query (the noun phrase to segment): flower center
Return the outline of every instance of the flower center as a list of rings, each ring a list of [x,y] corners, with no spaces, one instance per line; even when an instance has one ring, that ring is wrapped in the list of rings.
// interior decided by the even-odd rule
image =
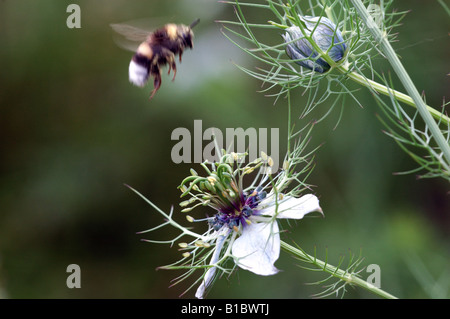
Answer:
[[[261,187],[257,187],[253,192],[249,194],[244,193],[238,198],[240,198],[238,203],[232,207],[226,207],[219,210],[218,212],[210,222],[211,226],[216,230],[220,229],[224,226],[237,231],[240,225],[245,225],[250,223],[249,217],[253,215],[257,215],[258,213],[255,209],[262,200],[266,197],[266,193]]]

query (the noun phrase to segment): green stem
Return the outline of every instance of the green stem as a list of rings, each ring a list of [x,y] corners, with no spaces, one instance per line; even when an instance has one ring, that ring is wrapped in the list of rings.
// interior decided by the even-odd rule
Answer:
[[[381,49],[390,63],[417,108],[417,110],[428,127],[437,144],[442,151],[447,163],[450,163],[450,145],[446,140],[427,107],[414,85],[414,84],[397,56],[395,51],[392,47],[384,33],[377,27],[369,13],[361,1],[362,0],[351,0],[359,15],[370,31],[376,42],[379,43]],[[445,169],[449,171],[449,165],[445,165]]]
[[[281,248],[290,254],[302,260],[305,260],[314,265],[319,269],[321,269],[326,272],[337,278],[346,282],[351,285],[357,286],[367,290],[372,293],[381,297],[388,299],[397,299],[396,297],[375,286],[360,278],[355,274],[350,273],[344,270],[340,269],[336,267],[307,254],[301,250],[288,244],[281,240]]]
[[[348,76],[352,80],[359,84],[374,90],[375,91],[386,96],[393,96],[397,100],[415,108],[417,107],[413,99],[409,96],[405,94],[387,87],[384,85],[369,79],[362,75],[354,71],[350,73],[346,66],[341,65],[335,69],[337,69]],[[450,125],[450,118],[446,116],[442,113],[436,110],[430,106],[426,105],[427,109],[435,119],[443,121]]]

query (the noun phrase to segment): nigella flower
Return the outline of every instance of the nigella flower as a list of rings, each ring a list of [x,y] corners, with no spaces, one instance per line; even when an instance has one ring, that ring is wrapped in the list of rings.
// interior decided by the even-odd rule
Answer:
[[[293,219],[302,219],[306,214],[316,211],[321,212],[318,198],[311,194],[298,197],[293,194],[282,194],[281,192],[291,180],[287,178],[290,171],[283,171],[270,181],[269,175],[261,172],[266,172],[268,167],[263,168],[264,160],[260,158],[244,167],[235,167],[243,154],[224,154],[220,163],[216,163],[213,171],[209,171],[209,177],[199,177],[196,173],[181,184],[184,189],[183,194],[190,194],[195,201],[201,198],[200,203],[209,206],[215,210],[215,214],[207,219],[209,226],[209,232],[204,240],[215,243],[209,266],[196,293],[196,298],[203,298],[206,290],[214,277],[221,260],[227,257],[231,257],[237,266],[263,276],[276,274],[278,270],[274,265],[280,254],[280,240],[279,227],[276,219],[288,218]],[[249,187],[243,187],[243,180],[244,176],[254,172],[258,168],[263,170],[258,173],[257,177]],[[188,205],[190,201],[185,201],[182,206]],[[192,207],[184,210],[190,211]]]
[[[315,43],[323,53],[327,55],[335,62],[341,61],[344,57],[347,46],[343,39],[341,32],[327,17],[299,16],[300,19],[304,24],[303,28],[304,34],[299,26],[292,26],[286,29],[286,33],[283,37],[286,43],[286,52],[288,56],[301,66],[311,70],[323,73],[330,69],[330,64],[317,51],[311,43]]]
[[[237,267],[265,276],[277,274],[278,270],[274,265],[280,255],[280,231],[277,219],[299,219],[314,211],[322,212],[318,198],[311,194],[300,196],[300,192],[306,188],[302,188],[298,185],[287,191],[288,185],[293,181],[299,182],[301,174],[307,170],[309,165],[298,172],[294,172],[294,167],[305,159],[297,153],[286,160],[281,171],[275,175],[270,173],[271,159],[264,154],[259,158],[243,166],[242,161],[246,154],[224,153],[219,162],[211,164],[211,170],[206,163],[201,163],[206,172],[206,176],[201,176],[191,169],[191,175],[184,179],[179,187],[182,192],[181,197],[190,197],[179,204],[183,208],[181,212],[187,213],[199,206],[209,206],[212,210],[212,214],[206,218],[196,219],[188,215],[187,220],[191,222],[207,222],[208,230],[203,234],[198,234],[174,221],[171,214],[166,214],[149,201],[147,201],[164,216],[166,222],[161,225],[143,232],[149,232],[167,225],[173,226],[183,232],[174,239],[167,241],[147,241],[173,244],[184,236],[194,237],[192,241],[178,243],[184,259],[160,269],[185,269],[186,273],[180,277],[176,283],[185,279],[196,270],[202,270],[203,274],[196,282],[200,284],[195,294],[196,298],[203,298],[219,272],[228,273]],[[248,187],[244,187],[244,178],[248,180],[248,175],[257,175]],[[227,260],[233,260],[234,267],[227,268]]]

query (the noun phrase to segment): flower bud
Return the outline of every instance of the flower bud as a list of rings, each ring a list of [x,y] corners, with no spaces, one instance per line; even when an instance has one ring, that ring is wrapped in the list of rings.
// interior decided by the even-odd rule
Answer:
[[[199,247],[203,247],[204,243],[202,240],[198,240],[195,242],[195,246]]]
[[[190,200],[184,200],[186,201],[182,201],[179,205],[181,207],[185,207],[189,205],[190,205]]]
[[[341,60],[344,56],[347,46],[343,39],[341,32],[329,19],[325,17],[299,16],[300,20],[304,23],[304,31],[307,37],[310,37],[324,53],[328,55],[333,61],[337,62]],[[321,73],[328,71],[331,67],[322,57],[318,56],[318,52],[314,49],[312,45],[304,35],[299,26],[292,26],[286,29],[286,34],[282,36],[287,44],[286,49],[286,54],[298,64],[308,69]]]

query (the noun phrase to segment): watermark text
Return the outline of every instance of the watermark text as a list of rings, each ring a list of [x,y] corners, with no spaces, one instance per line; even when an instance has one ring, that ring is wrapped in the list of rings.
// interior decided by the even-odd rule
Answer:
[[[261,152],[268,154],[272,159],[273,163],[271,170],[273,174],[278,170],[280,161],[279,156],[279,128],[270,128],[270,152],[268,143],[269,135],[269,128],[226,128],[225,134],[219,128],[211,127],[203,130],[202,120],[194,120],[194,125],[193,134],[186,128],[177,128],[172,131],[171,140],[178,141],[173,147],[171,151],[171,158],[174,163],[201,163],[206,160],[210,162],[215,162],[219,160],[221,155],[220,152],[223,148],[229,152],[243,153],[248,152],[248,161],[252,161],[260,157]],[[208,144],[204,145],[205,140]]]

